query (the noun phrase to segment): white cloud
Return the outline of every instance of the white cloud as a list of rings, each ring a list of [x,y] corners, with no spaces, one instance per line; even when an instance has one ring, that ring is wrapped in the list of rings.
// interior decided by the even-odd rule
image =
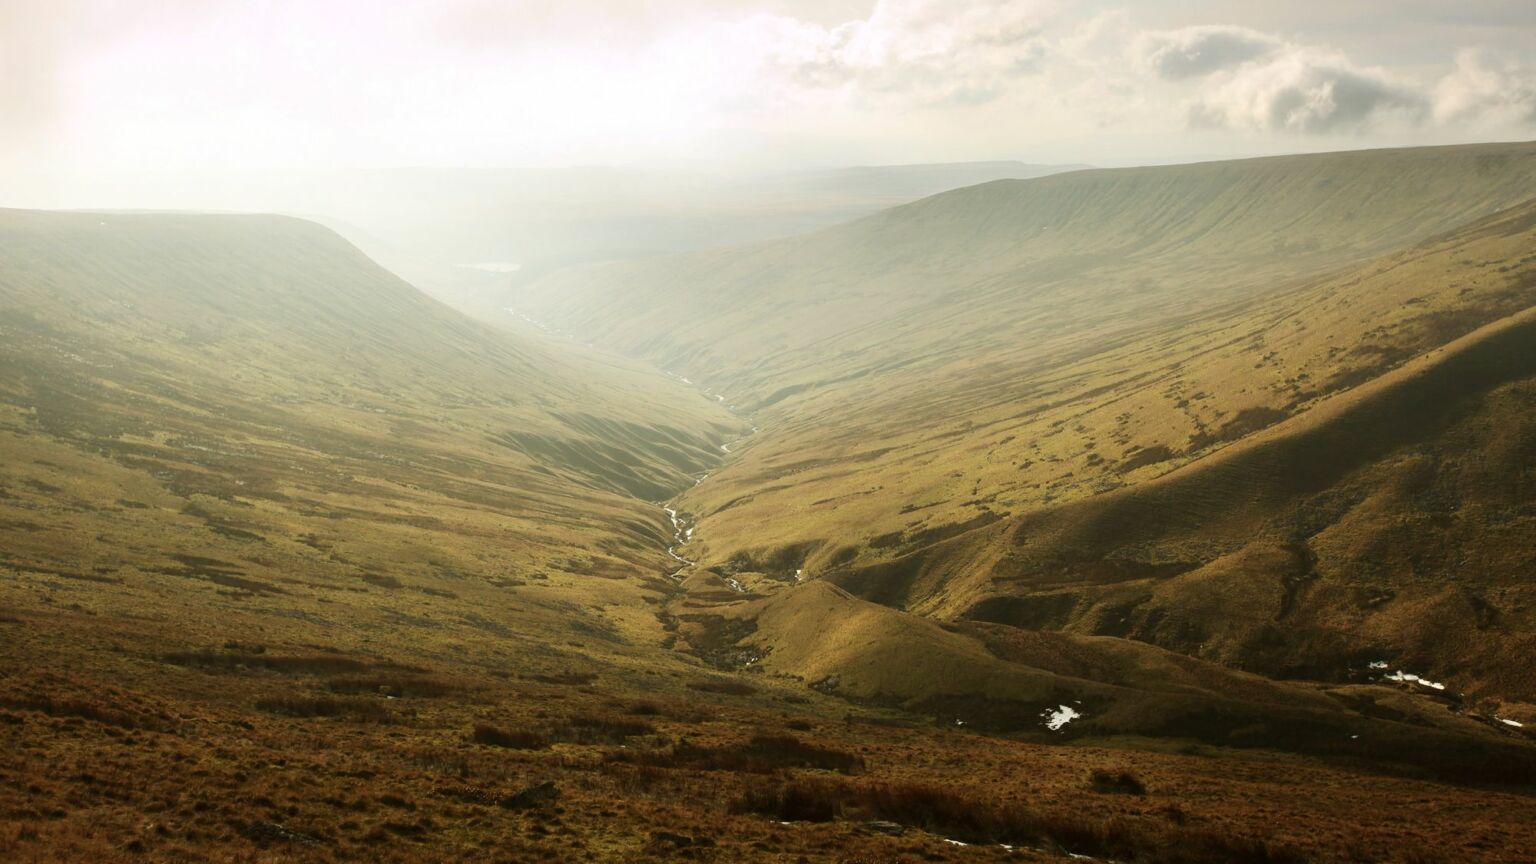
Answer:
[[[1511,58],[1500,56],[1486,50],[1466,49],[1458,53],[1454,70],[1439,82],[1434,92],[1434,116],[1441,123],[1471,122],[1492,125],[1515,125],[1536,123],[1536,71]]]
[[[1380,70],[1356,66],[1343,54],[1325,49],[1286,45],[1268,60],[1248,62],[1209,77],[1190,110],[1190,119],[1196,126],[1225,127],[1263,131],[1318,134],[1357,131],[1391,118],[1413,124],[1424,118],[1429,100],[1419,89]]]
[[[1282,42],[1275,37],[1249,28],[1218,25],[1188,27],[1170,31],[1149,31],[1136,38],[1134,52],[1145,68],[1164,79],[1181,80],[1203,76],[1244,63],[1269,57],[1281,50]]]
[[[1038,72],[1048,50],[1044,33],[1049,9],[1034,0],[982,0],[960,7],[942,0],[879,0],[868,17],[829,27],[777,16],[758,15],[741,22],[758,33],[764,46],[764,72],[789,88],[812,94],[832,94],[859,102],[929,105],[965,105],[989,102],[1006,92],[1015,79]]]

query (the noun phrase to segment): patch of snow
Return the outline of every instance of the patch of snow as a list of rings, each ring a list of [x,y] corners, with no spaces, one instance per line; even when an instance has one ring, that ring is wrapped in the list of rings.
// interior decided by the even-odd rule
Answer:
[[[1495,719],[1501,723],[1516,728],[1523,728],[1524,724],[1518,721],[1514,720],[1496,717]]]
[[[1415,683],[1436,690],[1443,691],[1447,688],[1443,683],[1433,682],[1418,675],[1397,670],[1394,673],[1384,676],[1385,680],[1401,683]]]
[[[1042,716],[1045,720],[1045,727],[1051,731],[1059,731],[1074,720],[1084,716],[1070,705],[1060,705],[1057,709],[1044,711]]]
[[[1374,661],[1369,663],[1369,668],[1375,670],[1384,670],[1389,668],[1389,662],[1382,660]]]
[[[970,845],[964,842],[952,839],[946,838],[942,838],[945,843],[956,846],[963,847]]]

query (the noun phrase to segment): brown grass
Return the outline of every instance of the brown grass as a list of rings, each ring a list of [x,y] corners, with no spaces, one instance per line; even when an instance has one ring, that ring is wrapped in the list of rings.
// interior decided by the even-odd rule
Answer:
[[[378,723],[395,723],[398,718],[385,704],[374,700],[325,697],[279,696],[260,699],[255,703],[258,710],[277,715],[300,718],[339,718]]]
[[[830,747],[805,742],[795,737],[775,735],[758,735],[745,742],[712,746],[702,746],[683,741],[665,750],[611,752],[604,757],[610,761],[674,768],[751,773],[769,773],[789,769],[815,769],[846,774],[863,773],[866,769],[865,759],[858,755]]]
[[[1030,846],[1081,855],[1152,864],[1305,864],[1312,859],[1296,848],[1261,837],[1174,825],[1160,820],[1090,817],[1074,813],[1038,811],[1017,803],[981,797],[952,788],[916,783],[867,783],[821,778],[797,778],[770,785],[751,787],[730,806],[731,812],[760,814],[786,821],[822,822],[845,818],[889,821],[967,843]]]

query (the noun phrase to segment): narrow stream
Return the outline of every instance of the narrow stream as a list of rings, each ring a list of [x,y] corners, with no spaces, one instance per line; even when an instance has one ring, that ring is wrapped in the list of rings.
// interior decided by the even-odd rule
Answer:
[[[679,550],[693,539],[696,526],[690,518],[676,510],[674,506],[678,501],[674,499],[661,505],[669,520],[673,531],[672,543],[667,548],[668,555],[681,565],[677,570],[669,574],[669,578],[680,582],[684,574],[698,563],[680,554]],[[719,446],[723,454],[732,454],[738,446],[760,431],[754,423],[745,435]],[[734,403],[728,403],[725,397],[705,388],[702,393],[720,403],[741,419],[750,423],[751,418],[741,414]],[[726,577],[724,581],[736,593],[746,593],[746,588],[737,579]],[[667,376],[686,385],[695,386],[689,378],[665,371]],[[705,472],[694,480],[694,489],[710,476],[710,472]]]

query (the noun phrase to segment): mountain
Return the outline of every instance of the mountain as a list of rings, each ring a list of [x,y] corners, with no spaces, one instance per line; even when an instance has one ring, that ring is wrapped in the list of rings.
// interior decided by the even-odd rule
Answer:
[[[1536,145],[1516,144],[1347,153],[1068,174],[957,190],[806,237],[737,249],[570,271],[529,286],[518,307],[542,322],[672,370],[751,416],[761,433],[733,447],[731,461],[679,500],[699,528],[686,553],[751,591],[796,593],[817,579],[835,583],[855,597],[958,626],[984,625],[1132,640],[1265,675],[1346,683],[1372,677],[1372,662],[1453,686],[1483,713],[1531,714],[1531,623],[1522,575],[1530,566],[1527,379],[1536,369],[1524,316],[1536,302]]]
[[[518,170],[424,169],[381,170],[312,177],[301,183],[275,182],[265,189],[210,190],[205,205],[231,200],[266,210],[301,215],[336,229],[378,261],[440,299],[492,321],[502,317],[509,286],[530,277],[589,262],[651,256],[789,236],[815,230],[950,189],[998,179],[1036,177],[1081,167],[999,161],[838,168],[761,173],[695,168],[624,168],[601,166]]]
[[[0,212],[0,320],[6,376],[0,383],[6,458],[0,480],[7,569],[46,579],[105,580],[101,593],[127,603],[172,575],[200,585],[207,602],[243,609],[253,597],[285,608],[358,591],[385,597],[408,590],[421,606],[436,592],[493,595],[537,577],[564,592],[578,575],[609,573],[639,591],[667,570],[670,527],[655,500],[670,497],[718,461],[718,445],[740,425],[723,410],[622,363],[565,357],[469,321],[377,267],[335,234],[312,224],[279,217],[111,215]]]
[[[505,327],[475,322],[391,274],[327,227],[285,217],[0,211],[0,734],[0,856],[7,860],[697,860],[1052,861],[1074,856],[1152,864],[1438,860],[1520,862],[1536,841],[1526,808],[1536,770],[1529,589],[1536,378],[1536,147],[1493,145],[1073,174],[960,189],[801,238],[528,278]]]

